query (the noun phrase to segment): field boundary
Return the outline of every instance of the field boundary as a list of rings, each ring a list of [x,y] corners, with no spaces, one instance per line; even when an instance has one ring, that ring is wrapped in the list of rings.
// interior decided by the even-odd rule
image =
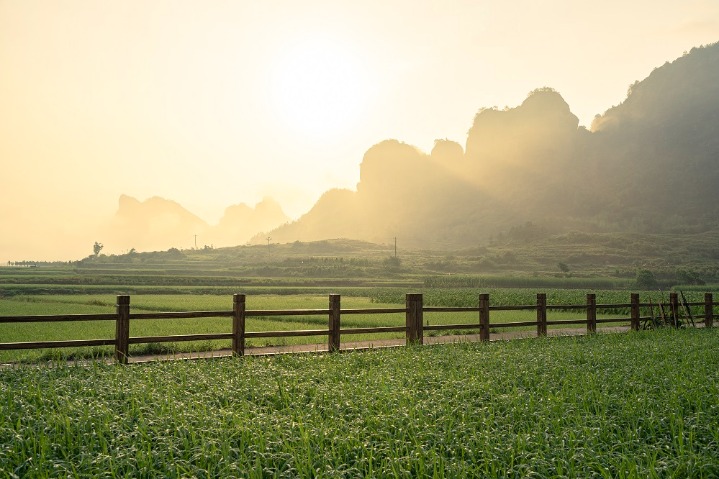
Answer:
[[[406,293],[405,307],[385,308],[341,309],[341,295],[330,294],[327,309],[246,310],[246,294],[233,294],[231,310],[205,311],[131,313],[129,295],[117,295],[116,312],[107,314],[82,314],[15,316],[0,316],[0,323],[115,321],[115,337],[102,339],[0,343],[0,350],[42,349],[46,348],[115,346],[114,360],[122,365],[130,363],[129,344],[135,344],[228,339],[233,343],[228,355],[239,356],[256,353],[256,348],[246,348],[247,338],[279,338],[321,336],[327,337],[326,348],[311,343],[309,351],[336,351],[347,350],[349,345],[359,348],[358,343],[346,342],[344,348],[340,338],[347,335],[393,332],[405,332],[405,340],[393,340],[392,346],[429,344],[439,342],[437,335],[444,331],[466,331],[470,334],[459,335],[463,340],[486,341],[510,328],[535,327],[537,333],[523,332],[521,336],[548,336],[548,326],[556,326],[558,331],[568,330],[560,327],[584,325],[586,334],[596,333],[598,324],[621,324],[626,329],[635,330],[663,325],[678,327],[688,321],[694,325],[713,326],[715,302],[711,293],[705,293],[704,302],[680,301],[678,293],[671,292],[668,305],[641,302],[638,293],[631,293],[629,303],[597,304],[595,293],[588,293],[584,304],[548,305],[546,293],[537,293],[536,304],[491,306],[489,293],[478,294],[478,307],[435,307],[423,305],[423,294]],[[231,320],[232,332],[158,336],[130,337],[130,325],[132,321],[152,319],[206,318],[226,317]],[[246,331],[246,317],[307,316],[326,315],[328,319],[327,329],[308,329],[284,331]],[[389,314],[404,315],[404,325],[355,328],[341,328],[342,315]],[[477,322],[439,325],[424,324],[424,314],[477,312]],[[536,311],[536,321],[513,321],[501,323],[490,323],[491,311]],[[584,311],[584,316],[576,319],[550,320],[547,313],[551,311]],[[597,319],[597,312],[628,310],[628,315]],[[379,346],[381,339],[363,347]],[[692,307],[696,311],[703,308],[702,314],[692,315]],[[658,317],[654,312],[655,306],[659,312]]]

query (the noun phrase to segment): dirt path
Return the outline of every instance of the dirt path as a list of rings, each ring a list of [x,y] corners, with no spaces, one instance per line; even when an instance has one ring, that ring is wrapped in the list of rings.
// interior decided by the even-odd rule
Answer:
[[[245,356],[263,356],[293,353],[320,353],[328,351],[327,344],[299,344],[294,345],[245,348]],[[218,358],[231,356],[233,352],[229,349],[201,352],[180,353],[165,355],[151,355],[133,356],[129,358],[129,363],[142,363],[165,360]],[[346,342],[341,344],[341,351],[363,350],[405,346],[405,339],[383,339],[368,341]],[[442,344],[464,342],[477,342],[481,340],[478,334],[465,335],[424,336],[424,344]],[[490,333],[490,341],[500,341],[536,337],[536,331],[512,331],[514,332]],[[586,328],[573,328],[571,329],[551,329],[547,331],[547,336],[574,336],[586,334]],[[598,329],[600,333],[612,333],[629,331],[629,327],[622,326],[620,327],[606,327]]]

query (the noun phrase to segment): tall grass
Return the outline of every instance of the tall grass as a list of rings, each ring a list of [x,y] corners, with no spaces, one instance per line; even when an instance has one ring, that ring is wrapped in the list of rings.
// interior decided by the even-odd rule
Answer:
[[[122,367],[95,363],[90,366],[22,367],[0,370],[0,470],[8,477],[546,477],[642,478],[647,477],[716,477],[719,472],[719,374],[719,333],[715,330],[661,331],[631,334],[410,348],[349,354],[291,356],[160,363]]]
[[[524,305],[536,304],[536,293],[546,293],[548,305],[586,305],[586,293],[594,293],[598,304],[625,304],[630,302],[630,291],[593,289],[517,288],[431,288],[422,291],[424,304],[428,306],[453,306],[474,307],[478,306],[479,293],[490,293],[490,305],[501,306]],[[394,288],[378,288],[371,290],[369,297],[373,302],[403,304],[405,300],[405,291]],[[668,305],[669,299],[668,293],[660,291],[634,291],[639,293],[641,302],[652,301],[656,306],[661,302]],[[689,302],[704,302],[703,291],[695,290],[684,293]],[[620,312],[629,314],[626,308]]]
[[[628,288],[632,286],[632,280],[615,278],[599,277],[584,278],[580,277],[535,277],[527,276],[473,275],[461,275],[452,275],[430,276],[424,278],[425,288],[519,288],[534,288],[553,289],[557,288],[568,289],[586,289],[590,288],[608,290]]]

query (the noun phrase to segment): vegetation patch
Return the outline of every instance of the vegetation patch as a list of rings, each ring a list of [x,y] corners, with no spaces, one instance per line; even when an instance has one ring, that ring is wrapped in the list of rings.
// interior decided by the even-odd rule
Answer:
[[[165,362],[124,367],[100,364],[45,367],[17,367],[0,370],[0,469],[12,477],[229,477],[715,477],[719,472],[719,409],[715,400],[719,393],[719,335],[716,330],[661,330],[627,334],[404,348],[361,353]]]

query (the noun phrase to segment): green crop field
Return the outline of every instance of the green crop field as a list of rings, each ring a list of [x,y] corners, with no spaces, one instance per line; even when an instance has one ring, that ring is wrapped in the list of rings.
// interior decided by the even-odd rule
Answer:
[[[94,362],[89,365],[19,366],[0,369],[0,467],[3,477],[281,477],[580,477],[584,478],[715,477],[719,474],[719,374],[719,332],[715,329],[665,330],[634,333],[402,348],[348,354],[298,355],[152,363],[125,367]]]

